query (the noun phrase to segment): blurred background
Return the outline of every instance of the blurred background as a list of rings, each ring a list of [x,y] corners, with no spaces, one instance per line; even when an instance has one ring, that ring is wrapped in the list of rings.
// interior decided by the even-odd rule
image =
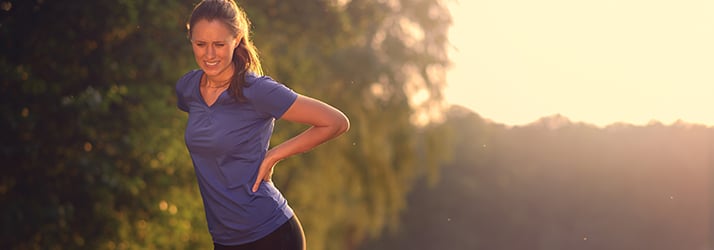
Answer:
[[[530,43],[500,43],[481,28],[495,19],[469,19],[510,13],[532,21],[525,6],[470,5],[436,0],[337,0],[291,1],[238,1],[253,21],[255,42],[261,52],[265,73],[300,93],[321,99],[346,112],[353,128],[344,135],[312,151],[281,162],[273,178],[302,221],[310,249],[713,249],[714,131],[711,121],[685,116],[689,110],[711,115],[705,102],[711,94],[705,66],[712,60],[689,60],[693,68],[679,86],[695,81],[695,91],[678,92],[670,103],[693,101],[699,106],[677,106],[682,115],[675,122],[651,112],[648,123],[626,115],[600,119],[586,116],[590,110],[567,109],[579,102],[547,102],[549,109],[521,109],[538,106],[525,98],[529,92],[545,101],[573,93],[542,73],[523,76],[533,61],[469,52],[491,48],[509,51],[509,47],[489,45]],[[1,245],[3,249],[210,249],[212,245],[190,159],[183,140],[186,116],[176,108],[173,85],[182,74],[196,67],[184,25],[196,0],[168,1],[158,0],[86,1],[0,0],[0,113],[2,174],[0,180]],[[297,134],[306,127],[277,121],[274,144]],[[613,89],[594,92],[596,83],[569,76],[565,79],[606,100]],[[509,96],[497,87],[523,81],[533,87]],[[495,26],[505,37],[518,37],[515,26]],[[702,26],[687,34],[712,34],[712,27]],[[562,60],[544,63],[558,69],[574,61]],[[491,93],[504,103],[478,103]],[[580,51],[580,40],[562,42],[573,45],[569,51]],[[614,115],[628,104],[603,108]],[[635,111],[650,112],[653,104],[642,104]],[[520,47],[522,52],[540,53],[538,48]],[[512,119],[495,115],[524,114],[530,115]],[[630,78],[603,71],[614,79]],[[538,88],[557,95],[535,94]],[[469,46],[473,38],[486,43]],[[626,99],[635,104],[645,99]]]

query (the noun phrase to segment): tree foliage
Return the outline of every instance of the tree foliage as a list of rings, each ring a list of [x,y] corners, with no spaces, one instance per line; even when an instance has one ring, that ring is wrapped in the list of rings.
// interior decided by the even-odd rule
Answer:
[[[211,245],[190,159],[183,143],[183,130],[186,117],[174,107],[173,84],[184,73],[195,66],[185,34],[185,22],[195,1],[119,0],[74,1],[28,1],[0,1],[0,96],[4,103],[0,108],[2,135],[0,150],[4,169],[0,185],[0,212],[3,218],[1,241],[12,249],[143,249],[148,248],[193,249]],[[350,249],[396,222],[397,215],[405,209],[405,197],[415,178],[432,170],[446,155],[445,139],[448,131],[437,124],[424,126],[414,122],[424,108],[438,106],[447,59],[445,49],[449,15],[443,4],[437,0],[343,1],[239,1],[254,22],[256,43],[261,51],[266,73],[301,93],[319,98],[343,110],[351,118],[352,131],[312,152],[286,160],[279,165],[274,178],[304,223],[310,249]],[[275,144],[305,129],[298,124],[279,123],[274,140]],[[418,91],[428,94],[427,102],[415,102],[409,97]]]
[[[191,232],[191,228],[203,229],[193,175],[180,137],[182,122],[173,105],[171,87],[179,71],[189,69],[190,57],[177,55],[190,53],[180,28],[190,5],[157,1],[103,1],[81,2],[47,1],[3,1],[9,9],[3,11],[1,31],[4,38],[0,43],[2,74],[2,98],[8,102],[2,109],[3,140],[1,145],[4,168],[2,186],[3,241],[18,249],[84,248],[88,249],[115,248],[149,248],[153,246],[191,246],[191,242],[205,241],[209,238]]]

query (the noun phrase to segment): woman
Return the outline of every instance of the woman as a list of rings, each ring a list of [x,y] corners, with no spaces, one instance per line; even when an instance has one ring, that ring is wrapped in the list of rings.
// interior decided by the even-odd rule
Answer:
[[[177,82],[176,89],[179,109],[189,113],[185,136],[185,141],[193,162],[205,209],[209,230],[213,239],[215,249],[305,249],[305,239],[300,223],[285,199],[271,181],[273,167],[280,161],[290,156],[307,151],[347,131],[349,127],[348,119],[342,112],[320,101],[296,93],[285,86],[261,74],[260,60],[249,36],[250,21],[233,0],[204,0],[195,7],[187,25],[188,33],[199,69],[188,72]],[[312,125],[302,133],[268,150],[269,142],[275,118]]]

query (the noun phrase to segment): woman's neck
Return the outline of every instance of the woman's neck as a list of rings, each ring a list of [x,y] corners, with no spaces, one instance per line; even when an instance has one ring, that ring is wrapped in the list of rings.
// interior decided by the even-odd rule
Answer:
[[[230,82],[233,74],[233,67],[231,64],[231,67],[223,72],[217,75],[213,76],[205,75],[204,73],[205,79],[205,86],[209,88],[221,88],[226,86],[231,83]]]
[[[217,80],[207,76],[205,81],[204,86],[208,88],[222,88],[228,85],[229,84],[231,79],[229,78],[226,80]]]

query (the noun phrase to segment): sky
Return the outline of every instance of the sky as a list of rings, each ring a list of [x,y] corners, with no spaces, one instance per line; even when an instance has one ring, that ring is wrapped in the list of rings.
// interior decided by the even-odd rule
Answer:
[[[468,107],[484,118],[508,125],[525,125],[545,116],[560,114],[575,122],[582,122],[603,126],[618,122],[643,125],[655,120],[667,124],[680,120],[687,122],[714,126],[714,13],[714,0],[600,0],[596,1],[574,0],[460,0],[451,2],[450,8],[454,23],[450,31],[452,65],[447,74],[447,87],[444,92],[447,102]]]

